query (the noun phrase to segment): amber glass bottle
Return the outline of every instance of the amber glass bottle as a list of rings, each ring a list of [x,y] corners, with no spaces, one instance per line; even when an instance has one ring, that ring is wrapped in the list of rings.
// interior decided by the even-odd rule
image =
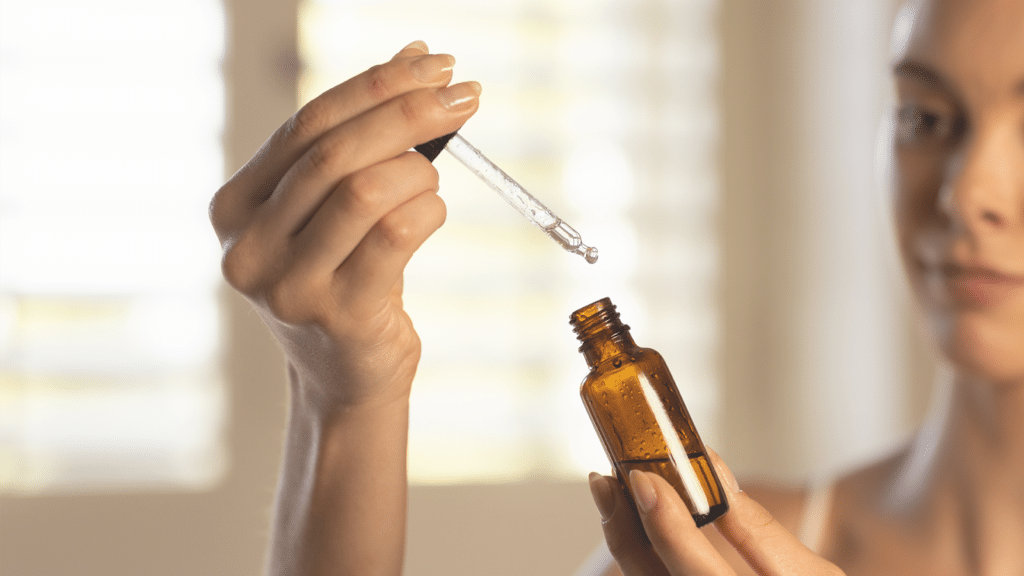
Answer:
[[[724,514],[729,509],[723,488],[662,356],[654,350],[638,347],[609,299],[605,298],[578,310],[571,315],[570,323],[582,344],[579,349],[591,370],[581,385],[581,396],[597,432],[621,482],[628,486],[628,474],[634,469],[655,472],[664,478],[674,487],[688,507],[697,525],[702,526]]]

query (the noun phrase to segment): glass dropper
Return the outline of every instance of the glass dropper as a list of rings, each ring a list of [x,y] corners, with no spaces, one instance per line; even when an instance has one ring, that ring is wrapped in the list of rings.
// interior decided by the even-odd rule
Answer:
[[[528,220],[537,226],[567,251],[581,256],[589,263],[594,264],[598,258],[598,249],[584,245],[578,232],[558,217],[506,173],[488,159],[477,149],[456,132],[415,147],[415,149],[433,162],[442,149],[446,150],[461,162],[524,216]]]

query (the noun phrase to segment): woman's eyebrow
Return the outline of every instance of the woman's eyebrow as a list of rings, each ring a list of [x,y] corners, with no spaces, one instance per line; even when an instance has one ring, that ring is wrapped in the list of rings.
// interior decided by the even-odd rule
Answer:
[[[914,80],[927,85],[935,87],[947,92],[952,92],[949,85],[940,74],[923,64],[910,60],[902,60],[893,67],[893,74],[898,77],[902,77]]]
[[[898,77],[907,78],[944,91],[951,94],[955,94],[955,92],[947,81],[937,72],[925,65],[912,60],[902,60],[893,66],[893,74]],[[1023,78],[1015,84],[1012,92],[1016,97],[1024,98],[1024,78]]]

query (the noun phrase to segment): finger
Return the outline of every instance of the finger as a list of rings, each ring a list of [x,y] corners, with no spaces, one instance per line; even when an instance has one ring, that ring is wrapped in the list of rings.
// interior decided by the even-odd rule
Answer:
[[[345,303],[350,317],[355,320],[365,320],[380,311],[401,278],[405,266],[422,243],[442,225],[446,216],[446,208],[440,197],[431,190],[418,195],[389,213],[373,227],[335,274],[337,285],[336,293],[338,298]]]
[[[416,145],[439,135],[455,131],[475,112],[479,102],[480,86],[477,82],[465,82],[438,90],[430,89],[414,91],[401,96],[342,124],[323,136],[297,161],[283,178],[274,196],[261,207],[257,220],[265,220],[271,234],[284,235],[294,234],[308,220],[330,191],[345,177],[364,168],[399,155]]]
[[[603,476],[595,472],[590,474],[590,489],[602,518],[602,526],[608,548],[624,576],[667,576],[669,573],[661,562],[646,536],[639,518],[628,496],[617,479],[607,476]]]
[[[317,210],[310,221],[293,240],[294,252],[304,256],[302,266],[332,274],[350,254],[380,219],[399,206],[426,191],[436,192],[439,187],[438,172],[420,153],[408,152],[393,159],[368,167],[343,180]]]
[[[455,59],[449,55],[428,55],[425,43],[417,41],[404,48],[388,62],[374,67],[332,88],[306,104],[274,133],[247,164],[233,176],[217,194],[211,207],[211,216],[218,231],[238,228],[237,221],[269,197],[278,181],[293,163],[321,136],[342,122],[409,91],[429,87],[440,88],[450,82]]]
[[[739,489],[734,476],[719,456],[709,449],[710,456],[726,488],[730,511],[715,522],[715,526],[723,536],[740,554],[751,568],[760,574],[842,574],[841,570],[820,557],[801,543],[798,538],[787,530],[764,508]]]
[[[392,59],[404,56],[420,54],[429,54],[429,49],[426,43],[421,40],[415,40],[407,45],[395,55]]]
[[[258,156],[272,161],[264,162],[250,176],[259,181],[276,181],[320,137],[343,122],[410,91],[428,87],[444,87],[450,82],[455,61],[453,56],[445,54],[427,54],[424,43],[417,41],[404,48],[388,62],[374,66],[318,96],[306,104],[278,129]]]
[[[632,470],[629,478],[632,494],[644,529],[655,551],[672,576],[693,575],[735,575],[734,571],[697,527],[688,509],[677,492],[666,480],[654,473]]]

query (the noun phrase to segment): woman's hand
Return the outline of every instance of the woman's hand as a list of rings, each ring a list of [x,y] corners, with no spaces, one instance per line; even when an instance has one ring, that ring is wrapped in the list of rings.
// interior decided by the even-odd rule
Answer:
[[[735,571],[696,526],[684,503],[668,482],[654,474],[634,470],[629,479],[636,502],[635,509],[615,478],[591,473],[590,484],[602,521],[607,544],[624,576],[736,575]],[[730,511],[715,522],[715,526],[755,572],[762,575],[839,575],[843,572],[807,548],[766,510],[738,488],[734,477],[718,456],[712,452],[711,456],[726,489]]]
[[[423,42],[413,42],[388,61],[334,87],[302,108],[268,139],[255,156],[218,191],[211,205],[211,220],[224,248],[223,271],[227,281],[250,301],[282,345],[289,362],[291,404],[268,562],[270,574],[352,574],[389,576],[401,574],[405,535],[408,396],[420,353],[420,341],[402,305],[402,274],[413,253],[445,220],[445,206],[438,196],[438,174],[429,161],[411,147],[456,130],[477,110],[480,86],[473,82],[451,85],[453,57],[429,54]]]
[[[479,85],[474,82],[451,85],[453,57],[428,54],[426,45],[415,41],[386,62],[338,85],[307,104],[274,133],[253,158],[218,191],[211,205],[211,219],[224,249],[223,271],[227,281],[251,302],[284,347],[299,399],[323,414],[342,408],[378,405],[407,397],[420,352],[420,342],[402,306],[402,271],[416,249],[443,223],[447,210],[438,195],[438,174],[429,161],[409,148],[460,128],[478,107]]]

